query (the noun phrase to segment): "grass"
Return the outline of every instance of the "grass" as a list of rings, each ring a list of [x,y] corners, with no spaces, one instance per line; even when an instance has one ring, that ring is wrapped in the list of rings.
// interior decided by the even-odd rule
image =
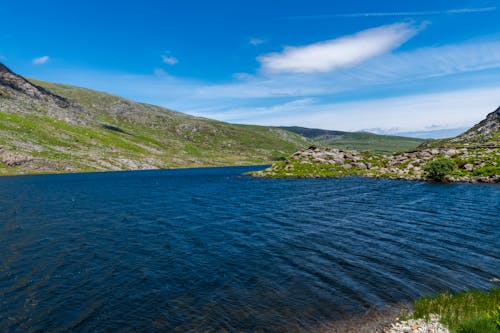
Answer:
[[[429,314],[437,314],[441,317],[441,322],[452,330],[452,332],[461,333],[500,333],[500,288],[496,288],[489,291],[466,291],[454,294],[447,292],[432,296],[423,297],[417,300],[414,305],[414,318],[429,318]]]
[[[75,87],[32,80],[39,85],[74,102],[76,106],[63,109],[41,100],[37,100],[16,92],[2,93],[0,97],[0,174],[97,171],[145,168],[194,167],[232,165],[266,164],[312,144],[312,140],[306,139],[297,134],[270,127],[237,125],[191,116],[156,106],[135,102],[108,94]],[[2,162],[2,154],[13,154],[31,158],[31,162],[17,167],[10,167]]]

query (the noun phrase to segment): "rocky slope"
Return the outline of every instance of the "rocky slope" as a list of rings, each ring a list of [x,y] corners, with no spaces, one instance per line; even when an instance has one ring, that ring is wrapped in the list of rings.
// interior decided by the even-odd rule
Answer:
[[[311,144],[311,140],[285,130],[270,127],[235,125],[191,116],[163,108],[135,102],[116,96],[80,88],[26,79],[14,73],[0,63],[0,174],[10,174],[97,171],[110,170],[150,169],[161,168],[233,165],[264,164]]]
[[[449,165],[439,180],[454,182],[477,182],[500,183],[500,144],[499,139],[500,125],[499,109],[489,114],[487,118],[468,131],[458,137],[446,140],[438,140],[423,144],[416,150],[400,153],[380,155],[372,153],[312,146],[307,149],[300,150],[284,161],[273,164],[270,168],[252,174],[257,177],[334,177],[355,175],[369,177],[379,177],[395,179],[422,180],[432,177],[433,168],[441,168],[439,164]]]

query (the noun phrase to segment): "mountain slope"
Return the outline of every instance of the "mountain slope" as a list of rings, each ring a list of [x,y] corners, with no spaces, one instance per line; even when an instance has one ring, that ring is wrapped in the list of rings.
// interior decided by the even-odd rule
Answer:
[[[477,182],[500,183],[500,107],[491,113],[482,121],[464,133],[454,138],[442,140],[435,140],[424,143],[412,151],[383,155],[342,149],[311,147],[298,151],[285,160],[275,163],[268,169],[252,173],[257,177],[272,177],[276,178],[299,177],[338,177],[354,175],[368,177],[380,177],[396,179],[419,180],[429,179],[434,180],[456,182]]]
[[[27,80],[0,64],[0,174],[118,170],[205,166],[242,165],[266,163],[310,144],[311,140],[306,139],[299,135],[281,129],[258,126],[235,125],[191,116],[159,107],[135,102],[119,97],[86,89],[34,80]]]
[[[438,147],[443,146],[449,147],[464,146],[464,147],[471,146],[500,146],[500,106],[496,110],[490,113],[480,122],[468,130],[454,138],[430,141],[422,146]]]
[[[409,150],[415,148],[426,140],[416,138],[404,137],[399,136],[381,135],[365,132],[352,132],[334,131],[318,129],[314,129],[299,127],[280,127],[286,130],[296,133],[313,140],[321,144],[336,148],[375,152],[376,153],[385,153]]]

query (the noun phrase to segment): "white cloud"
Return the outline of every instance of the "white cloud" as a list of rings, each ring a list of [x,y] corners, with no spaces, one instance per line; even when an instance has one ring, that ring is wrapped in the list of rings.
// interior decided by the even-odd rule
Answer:
[[[166,64],[170,65],[174,65],[178,63],[179,62],[177,58],[172,56],[165,55],[161,55],[162,61]]]
[[[401,132],[426,130],[435,124],[443,128],[468,127],[500,104],[500,42],[495,39],[483,39],[459,44],[432,47],[382,55],[351,68],[343,68],[333,72],[308,74],[278,73],[271,75],[239,73],[229,82],[223,84],[174,77],[159,71],[146,75],[97,71],[46,70],[42,67],[37,68],[47,74],[34,76],[48,81],[61,82],[101,90],[148,103],[160,105],[184,112],[226,121],[267,125],[297,125],[344,130],[359,130],[369,128],[377,128]],[[423,89],[427,92],[439,91],[439,94],[409,95]],[[380,99],[362,100],[374,95]],[[404,95],[396,98],[382,99],[382,97]],[[352,102],[346,103],[332,103],[340,100]],[[442,92],[443,87],[454,91]],[[119,82],[129,82],[125,86]],[[469,88],[490,87],[482,89]]]
[[[397,48],[417,33],[418,29],[406,23],[398,23],[391,25],[383,26],[362,31],[352,35],[299,47],[286,47],[283,52],[264,55],[257,58],[261,63],[264,70],[271,73],[289,72],[294,73],[313,73],[330,72],[340,68],[350,67],[358,64]]]
[[[265,43],[265,40],[258,38],[252,38],[249,40],[249,44],[255,46],[261,45],[261,44]]]
[[[350,18],[373,17],[394,17],[421,16],[427,16],[444,15],[459,14],[480,13],[496,11],[498,9],[495,7],[482,7],[480,8],[464,8],[444,10],[432,11],[391,12],[361,12],[357,13],[335,14],[313,15],[301,16],[285,17],[284,19],[298,20],[303,19],[316,19],[339,18]]]
[[[32,61],[32,63],[38,65],[47,63],[50,59],[50,57],[46,55],[45,56],[37,57],[39,58],[34,58]]]

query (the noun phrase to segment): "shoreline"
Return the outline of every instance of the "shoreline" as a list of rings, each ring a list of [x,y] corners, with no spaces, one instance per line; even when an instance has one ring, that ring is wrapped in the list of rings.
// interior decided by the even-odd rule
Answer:
[[[242,167],[263,167],[270,166],[270,163],[263,164],[248,164],[226,165],[193,166],[192,167],[188,166],[181,167],[163,168],[139,169],[131,169],[109,170],[78,171],[64,171],[60,172],[52,171],[28,173],[0,173],[0,178],[5,177],[35,176],[50,175],[68,175],[91,174],[118,173],[131,172],[163,171],[174,170],[184,170],[207,169],[223,168]]]
[[[252,177],[273,178],[335,178],[349,176],[356,176],[370,178],[379,178],[412,181],[427,181],[446,183],[487,183],[496,184],[500,183],[500,149],[491,147],[471,148],[428,148],[409,152],[397,153],[390,155],[379,155],[366,152],[312,146],[295,153],[283,161],[277,162],[267,169],[250,173]]]

